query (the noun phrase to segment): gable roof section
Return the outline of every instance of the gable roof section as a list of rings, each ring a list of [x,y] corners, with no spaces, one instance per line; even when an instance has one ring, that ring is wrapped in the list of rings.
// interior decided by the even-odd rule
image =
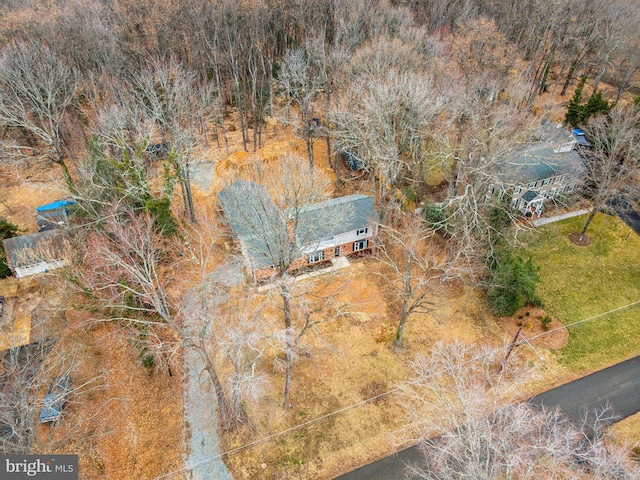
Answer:
[[[234,233],[242,242],[245,250],[254,268],[269,266],[273,264],[271,259],[290,254],[299,256],[303,247],[321,243],[323,239],[369,226],[375,219],[372,197],[357,194],[331,199],[320,203],[303,206],[295,210],[279,211],[263,186],[252,182],[238,180],[221,191],[218,196],[228,222]],[[294,219],[296,226],[296,245],[290,245],[287,219]],[[278,252],[277,249],[289,249],[285,252]]]
[[[298,211],[301,218],[298,239],[303,244],[309,244],[326,238],[367,227],[375,220],[373,200],[370,196],[359,194],[345,196],[331,199],[315,204],[304,206]],[[335,221],[327,222],[325,218],[330,218]]]
[[[19,278],[39,273],[44,273],[54,269],[62,267],[66,264],[63,253],[65,248],[64,243],[64,234],[59,230],[50,230],[32,234],[14,237],[3,240],[3,246],[7,257],[17,277]]]
[[[242,242],[243,246],[254,268],[269,266],[273,264],[271,259],[281,255],[275,250],[286,245],[287,231],[279,211],[263,186],[256,183],[242,180],[238,180],[219,192],[218,196],[226,218],[234,233]]]
[[[565,175],[575,178],[582,178],[588,171],[578,153],[569,146],[575,141],[570,133],[562,129],[547,126],[542,128],[540,132],[541,138],[539,142],[515,149],[512,158],[500,165],[498,171],[498,176],[504,184],[513,185],[526,184],[561,175]]]

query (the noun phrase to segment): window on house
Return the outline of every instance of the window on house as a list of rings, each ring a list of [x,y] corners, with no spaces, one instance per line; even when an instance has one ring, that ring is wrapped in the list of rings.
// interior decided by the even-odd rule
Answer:
[[[549,195],[551,199],[552,198],[555,197],[556,193],[557,193],[557,189],[556,188],[552,188],[550,191]]]
[[[531,182],[528,187],[528,188],[532,189],[530,188],[536,188],[537,184],[537,182]]]
[[[517,201],[517,199],[513,199],[511,203],[512,208],[516,208],[517,204],[518,199]]]
[[[356,231],[356,235],[358,235],[358,236],[366,234],[368,232],[368,228],[362,228],[364,229],[359,229]]]
[[[354,242],[353,246],[353,250],[354,252],[362,250],[366,248],[367,248],[368,242],[368,240],[362,240]]]
[[[521,187],[519,186],[517,186],[514,190],[513,194],[516,195],[520,193],[521,191]]]
[[[324,260],[324,252],[323,250],[319,250],[312,253],[308,255],[308,263],[316,263],[321,261]]]
[[[549,184],[550,183],[550,179],[548,178],[544,180],[543,179],[542,186],[545,186]]]
[[[572,193],[574,190],[574,185],[569,185],[567,188],[567,192]]]
[[[335,247],[334,254],[335,257],[339,257],[341,254],[341,248],[342,247],[339,246]]]
[[[488,188],[488,192],[491,194],[493,194],[495,190],[495,189],[493,184],[490,184]]]

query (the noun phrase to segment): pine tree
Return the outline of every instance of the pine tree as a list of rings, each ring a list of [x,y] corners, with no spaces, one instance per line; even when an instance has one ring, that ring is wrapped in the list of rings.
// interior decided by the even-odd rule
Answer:
[[[603,96],[601,90],[596,90],[592,95],[588,101],[586,105],[582,106],[582,123],[586,123],[590,118],[599,114],[608,114],[612,107],[613,107],[613,103],[609,103]]]
[[[583,75],[579,84],[576,89],[573,97],[569,103],[567,111],[565,117],[565,124],[568,124],[574,127],[578,127],[582,122],[583,110],[583,106],[581,105],[582,95],[583,89],[587,79],[586,75]]]

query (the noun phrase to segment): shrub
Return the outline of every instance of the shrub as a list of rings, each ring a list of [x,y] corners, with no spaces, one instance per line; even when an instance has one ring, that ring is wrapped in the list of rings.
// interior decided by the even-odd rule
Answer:
[[[552,319],[549,315],[545,315],[540,317],[540,320],[543,331],[547,331],[549,330],[551,325]]]
[[[9,222],[5,218],[0,217],[0,240],[11,238],[17,235],[20,231],[18,226]]]
[[[148,368],[153,368],[155,365],[155,360],[153,356],[149,354],[146,354],[141,357],[143,367]]]
[[[0,256],[0,279],[5,278],[11,276],[11,271],[7,263],[7,259],[3,256]]]
[[[490,306],[497,315],[512,315],[521,308],[537,299],[536,291],[539,279],[538,270],[531,258],[524,260],[520,257],[503,254],[499,256],[490,274],[488,294]]]
[[[151,214],[154,218],[154,222],[156,227],[163,236],[169,237],[177,233],[178,225],[171,211],[170,199],[165,197],[161,198],[156,198],[152,197],[146,201],[145,210]]]
[[[426,204],[423,208],[423,217],[426,223],[432,228],[443,233],[447,233],[447,215],[444,208],[440,205],[436,204]]]
[[[20,231],[18,226],[9,222],[5,218],[0,217],[0,278],[4,278],[9,277],[12,273],[8,265],[2,245],[2,240],[16,236]]]

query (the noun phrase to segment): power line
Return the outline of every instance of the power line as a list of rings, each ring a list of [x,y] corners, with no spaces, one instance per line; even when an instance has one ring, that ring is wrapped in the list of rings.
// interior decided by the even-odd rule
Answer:
[[[426,379],[441,375],[448,370],[444,369],[405,383],[401,385],[384,392],[317,417],[254,441],[239,446],[189,466],[155,477],[155,480],[167,478],[180,473],[190,471],[211,463],[224,457],[266,442],[272,439],[352,409],[357,408],[363,405],[405,389],[409,386],[419,383]],[[575,322],[570,324],[547,331],[526,339],[527,342],[563,329],[567,329],[575,326],[607,315],[636,305],[640,304],[640,300],[622,306]],[[483,357],[483,355],[479,355],[464,362],[462,366],[473,362]],[[518,342],[518,346],[523,344],[523,342]]]
[[[528,341],[530,341],[540,337],[563,329],[567,329],[582,323],[616,312],[630,307],[635,305],[640,304],[640,300],[636,301],[618,308],[586,318],[576,322],[541,333],[527,338]],[[519,345],[523,344],[520,341],[518,344]]]

